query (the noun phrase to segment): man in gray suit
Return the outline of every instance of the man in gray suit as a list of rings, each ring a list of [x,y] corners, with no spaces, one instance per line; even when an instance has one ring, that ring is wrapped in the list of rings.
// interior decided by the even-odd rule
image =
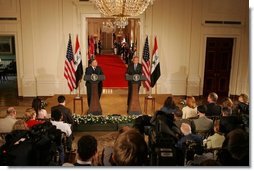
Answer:
[[[199,118],[197,119],[193,119],[196,130],[198,132],[206,133],[210,131],[213,127],[213,121],[205,116],[205,114],[207,110],[207,109],[206,105],[202,105],[197,107]]]

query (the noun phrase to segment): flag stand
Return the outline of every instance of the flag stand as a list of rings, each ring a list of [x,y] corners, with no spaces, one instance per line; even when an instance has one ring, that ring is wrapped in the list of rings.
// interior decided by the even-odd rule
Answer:
[[[78,93],[76,97],[74,98],[76,99],[80,99],[81,98],[80,93],[80,82],[82,81],[79,81],[78,86]]]

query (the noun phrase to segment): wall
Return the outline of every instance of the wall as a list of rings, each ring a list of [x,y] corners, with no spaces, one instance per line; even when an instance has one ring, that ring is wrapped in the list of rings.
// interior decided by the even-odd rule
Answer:
[[[144,41],[147,34],[150,40],[150,51],[152,52],[154,35],[156,35],[158,40],[159,52],[162,74],[157,85],[153,90],[154,93],[166,94],[171,93],[177,95],[201,95],[203,88],[203,77],[204,70],[206,37],[210,36],[231,37],[235,37],[234,53],[232,62],[232,66],[230,86],[230,94],[235,95],[239,94],[243,92],[249,94],[249,68],[247,64],[249,63],[248,34],[248,0],[243,0],[156,0],[153,5],[148,8],[144,14],[139,17],[141,22],[140,29],[139,54],[141,57]],[[74,46],[76,33],[78,34],[80,41],[84,67],[86,67],[87,39],[87,23],[86,18],[91,17],[99,17],[101,16],[95,6],[89,2],[80,2],[77,0],[17,0],[3,1],[0,1],[0,17],[13,17],[17,20],[4,20],[0,21],[0,35],[12,34],[16,37],[17,57],[18,83],[19,96],[50,96],[56,94],[68,94],[70,93],[63,75],[64,67],[64,62],[69,32],[71,33]],[[240,26],[210,25],[205,24],[205,20],[235,20],[243,22]],[[81,82],[81,93],[85,93],[84,82]]]

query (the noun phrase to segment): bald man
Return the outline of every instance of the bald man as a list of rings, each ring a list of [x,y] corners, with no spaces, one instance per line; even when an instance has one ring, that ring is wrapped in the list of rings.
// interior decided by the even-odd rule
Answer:
[[[7,133],[12,131],[13,127],[13,126],[17,120],[16,119],[16,111],[14,107],[9,107],[6,112],[7,114],[5,118],[1,119],[0,120],[0,132],[3,133]]]

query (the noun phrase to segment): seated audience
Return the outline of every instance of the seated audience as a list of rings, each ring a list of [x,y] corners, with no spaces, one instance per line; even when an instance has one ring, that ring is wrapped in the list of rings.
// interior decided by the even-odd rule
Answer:
[[[226,135],[226,138],[221,149],[218,154],[218,160],[222,165],[227,166],[248,166],[250,165],[249,154],[249,135],[242,129],[234,129]]]
[[[42,104],[42,100],[38,97],[37,97],[33,99],[32,103],[32,107],[36,112],[36,117],[39,119],[43,119],[47,118],[47,111],[43,108]]]
[[[220,120],[220,132],[224,133],[225,134],[226,134],[233,130],[237,128],[240,128],[242,123],[237,116],[233,116],[232,113],[232,109],[228,108],[229,107],[224,107],[222,110],[222,116]]]
[[[213,92],[209,94],[207,99],[208,103],[207,105],[207,109],[206,113],[205,113],[207,117],[216,116],[217,116],[217,117],[221,115],[221,107],[217,104],[218,96],[216,93]]]
[[[147,158],[147,154],[148,150],[147,145],[145,141],[143,136],[137,131],[135,129],[131,129],[126,131],[119,135],[115,142],[114,147],[112,158],[114,162],[117,166],[141,166],[145,165]]]
[[[249,113],[249,103],[248,96],[245,94],[240,94],[239,98],[238,99],[238,104],[237,108],[238,110],[238,114],[244,114],[248,115]]]
[[[72,113],[70,109],[65,106],[66,101],[65,100],[65,96],[61,95],[59,96],[58,97],[58,103],[60,103],[56,106],[54,106],[51,108],[51,112],[52,114],[54,110],[58,110],[61,111],[61,112],[63,116],[63,122],[70,124],[73,124],[74,122],[72,115]]]
[[[13,126],[13,127],[12,131],[21,130],[29,130],[29,129],[25,121],[20,119],[21,120],[17,120]]]
[[[206,114],[207,109],[206,105],[200,105],[200,107],[199,105],[197,109],[198,111],[198,115],[199,115],[198,119],[194,119],[193,121],[195,125],[196,131],[197,132],[203,132],[201,133],[205,134],[212,130],[213,126],[213,120],[210,119],[206,117],[205,112]]]
[[[197,112],[197,108],[195,98],[192,96],[188,96],[186,100],[186,102],[187,106],[183,107],[182,111],[183,113],[183,114],[182,118],[185,119],[190,119],[198,117]]]
[[[8,108],[6,113],[7,113],[6,117],[2,119],[0,119],[0,133],[7,133],[12,131],[13,127],[13,126],[17,120],[16,119],[16,111],[14,107],[10,107]]]
[[[214,133],[213,135],[208,137],[206,140],[205,142],[204,140],[204,145],[205,145],[207,149],[216,148],[221,148],[223,143],[225,139],[224,135],[218,131],[220,130],[219,127],[219,120],[215,120],[214,123]]]
[[[52,118],[51,122],[53,126],[54,125],[64,133],[65,133],[68,138],[72,133],[71,129],[71,125],[63,122],[62,119],[63,119],[63,115],[62,115],[61,111],[57,110],[53,110],[51,116],[51,120]]]
[[[191,141],[196,142],[202,144],[202,137],[200,135],[196,135],[191,132],[191,128],[189,124],[185,123],[182,123],[181,125],[181,129],[180,127],[182,133],[183,133],[184,136],[177,142],[176,146],[179,148],[184,150],[184,149],[186,145],[187,141]]]
[[[27,119],[26,123],[28,128],[34,127],[33,126],[38,124],[42,124],[44,122],[36,120],[36,113],[34,109],[32,108],[28,108],[27,110],[26,108],[25,115],[25,116]]]
[[[190,125],[191,127],[192,134],[193,133],[197,132],[196,131],[195,125],[192,119],[182,119],[182,116],[183,114],[181,110],[176,110],[178,111],[174,112],[174,124],[180,129],[182,123],[186,123]]]
[[[178,108],[175,103],[173,99],[173,95],[169,95],[165,101],[163,107],[159,110],[164,112],[166,112],[164,113],[170,114],[176,111]]]
[[[82,136],[78,141],[77,145],[78,147],[77,152],[78,156],[77,157],[77,162],[73,165],[76,166],[92,166],[95,160],[97,160],[97,141],[93,136],[89,135],[84,135],[86,136]]]
[[[227,97],[223,99],[221,107],[223,107],[221,108],[227,107],[232,109],[233,108],[233,104],[232,100],[228,97]]]

